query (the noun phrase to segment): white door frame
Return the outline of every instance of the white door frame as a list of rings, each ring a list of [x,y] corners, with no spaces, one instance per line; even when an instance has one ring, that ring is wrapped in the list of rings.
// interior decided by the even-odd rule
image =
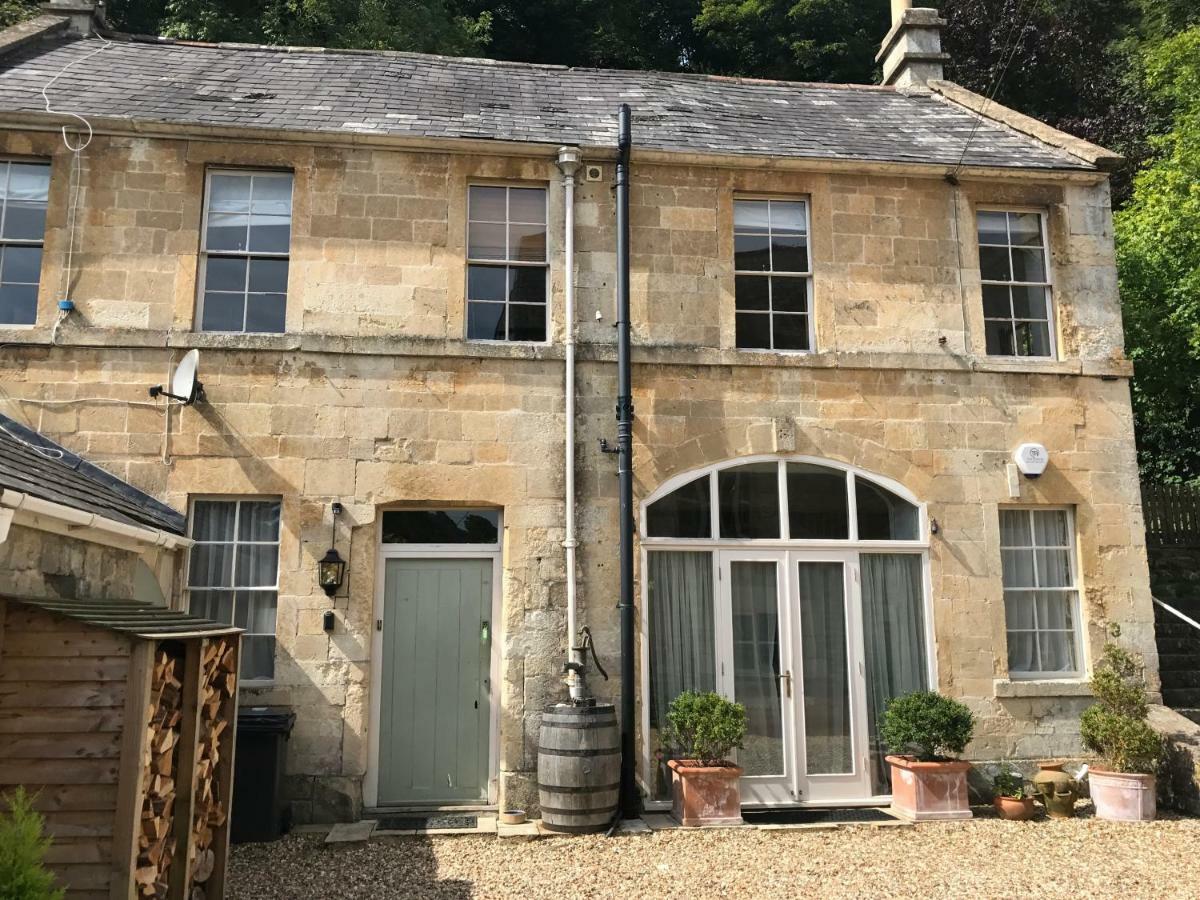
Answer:
[[[487,805],[495,805],[498,801],[499,728],[501,703],[500,688],[500,649],[502,638],[501,545],[447,544],[387,544],[377,543],[376,581],[371,622],[370,683],[369,688],[368,759],[363,788],[364,808],[373,809],[378,805],[379,748],[381,689],[383,654],[383,631],[379,624],[383,618],[386,562],[392,559],[489,559],[493,562],[489,680],[489,732]],[[498,528],[498,535],[504,535],[502,520]],[[382,534],[382,510],[378,516]]]

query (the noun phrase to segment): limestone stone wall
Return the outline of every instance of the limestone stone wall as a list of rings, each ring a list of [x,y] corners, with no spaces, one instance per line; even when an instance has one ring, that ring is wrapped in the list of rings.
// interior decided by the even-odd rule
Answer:
[[[5,541],[0,542],[0,596],[42,598],[61,598],[129,600],[137,598],[137,568],[140,560],[135,553],[47,532],[23,525],[12,524]]]
[[[532,807],[540,708],[558,698],[565,636],[563,550],[562,189],[549,154],[509,157],[373,148],[98,135],[83,161],[73,273],[65,285],[68,162],[56,134],[0,132],[0,153],[54,157],[39,325],[0,333],[9,346],[0,379],[8,412],[179,509],[207,495],[274,495],[283,501],[275,685],[249,693],[244,703],[287,703],[301,710],[289,749],[289,786],[298,822],[356,816],[368,758],[371,647],[380,511],[395,504],[496,506],[504,511],[501,653],[499,787],[505,804]],[[1050,175],[946,181],[874,171],[832,172],[645,165],[635,167],[632,210],[636,489],[639,500],[675,474],[751,453],[802,453],[846,462],[897,480],[926,502],[941,528],[930,549],[939,687],[966,700],[981,718],[972,756],[981,759],[1077,754],[1080,690],[1008,682],[996,506],[1010,502],[1069,504],[1076,512],[1088,649],[1093,655],[1112,620],[1154,667],[1152,624],[1105,185]],[[578,186],[577,270],[580,340],[578,458],[581,619],[593,628],[603,660],[616,669],[617,529],[615,461],[597,450],[597,439],[614,437],[614,241],[611,185],[603,181]],[[296,173],[286,335],[215,335],[192,332],[204,172],[212,165],[285,167]],[[464,342],[465,186],[475,180],[550,184],[551,340],[547,345],[502,346]],[[810,197],[817,353],[787,356],[733,350],[732,202],[740,193]],[[984,358],[973,209],[982,203],[1042,208],[1048,212],[1061,360],[1028,362]],[[96,399],[143,400],[187,347],[200,347],[207,402],[182,410],[92,403]],[[345,503],[338,548],[351,561],[347,588],[332,601],[316,587],[316,561],[328,547],[331,501]],[[1023,440],[1041,441],[1052,453],[1049,473],[1009,497],[1004,463]],[[55,300],[66,291],[79,308],[52,336]],[[616,678],[595,684],[602,697],[616,697]],[[332,636],[322,629],[323,612],[337,615]]]

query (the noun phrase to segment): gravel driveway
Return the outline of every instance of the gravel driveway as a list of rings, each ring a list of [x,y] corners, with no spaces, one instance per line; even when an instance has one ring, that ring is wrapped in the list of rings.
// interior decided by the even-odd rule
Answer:
[[[1137,825],[1122,825],[1090,819],[1013,823],[990,819],[899,828],[845,827],[835,831],[680,830],[613,837],[558,837],[527,841],[472,835],[390,838],[345,848],[326,847],[319,835],[294,835],[273,844],[244,845],[234,849],[229,897],[233,900],[356,898],[576,900],[667,898],[898,898],[917,900],[928,898],[1200,898],[1200,819],[1177,819]]]

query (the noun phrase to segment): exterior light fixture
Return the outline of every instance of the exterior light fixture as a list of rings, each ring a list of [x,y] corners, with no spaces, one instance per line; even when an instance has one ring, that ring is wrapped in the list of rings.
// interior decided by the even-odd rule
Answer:
[[[336,549],[336,522],[343,509],[341,502],[333,502],[332,507],[332,527],[331,546],[324,556],[318,563],[318,583],[328,597],[333,597],[344,582],[346,564]]]

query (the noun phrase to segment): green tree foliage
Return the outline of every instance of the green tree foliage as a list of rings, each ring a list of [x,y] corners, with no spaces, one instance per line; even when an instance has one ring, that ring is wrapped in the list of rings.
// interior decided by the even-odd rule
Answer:
[[[1119,646],[1109,642],[1090,682],[1098,702],[1086,709],[1081,718],[1081,736],[1085,747],[1099,755],[1114,772],[1155,774],[1163,751],[1163,740],[1146,722],[1148,708],[1145,696],[1146,686],[1142,675],[1140,662]]]
[[[938,761],[959,755],[964,751],[972,736],[974,727],[974,716],[964,704],[931,691],[917,691],[889,700],[879,734],[892,753],[911,753],[921,761]]]
[[[1151,142],[1158,156],[1136,176],[1131,202],[1116,215],[1117,254],[1128,348],[1135,365],[1133,396],[1143,476],[1156,480],[1200,480],[1200,27],[1195,27],[1158,45],[1146,55],[1146,82],[1157,98],[1173,110],[1173,127]]]
[[[7,900],[61,900],[64,891],[54,888],[54,877],[44,869],[43,860],[46,851],[50,845],[50,839],[43,835],[43,819],[34,809],[22,786],[6,797],[9,808],[7,814],[0,814],[0,896]]]
[[[38,12],[40,4],[37,0],[0,0],[0,28],[5,28],[31,17]]]
[[[665,745],[676,753],[677,758],[699,761],[703,765],[726,765],[728,756],[734,748],[742,747],[747,728],[747,718],[744,706],[728,700],[713,692],[702,693],[688,691],[682,693],[671,702],[667,715],[667,723],[662,736]]]

